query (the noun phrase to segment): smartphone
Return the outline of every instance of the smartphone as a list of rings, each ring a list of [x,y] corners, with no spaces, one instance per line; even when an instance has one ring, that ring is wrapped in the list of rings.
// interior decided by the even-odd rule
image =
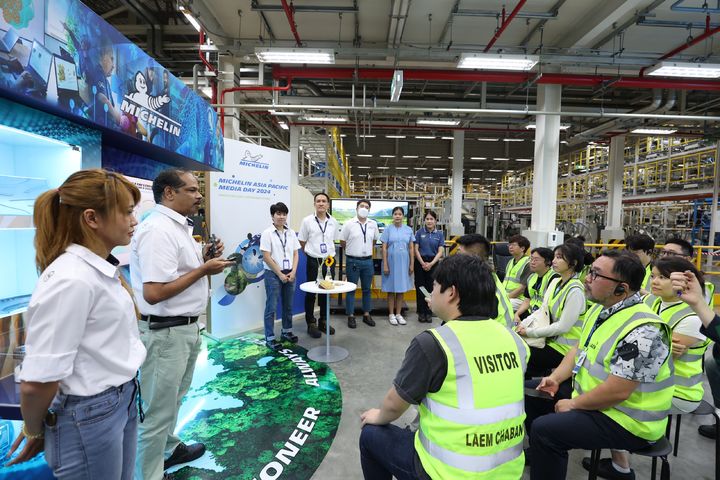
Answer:
[[[209,238],[209,245],[210,245],[207,251],[207,257],[211,259],[215,257],[216,251],[216,249],[218,241],[214,234],[211,234]]]
[[[419,289],[426,298],[430,298],[431,297],[431,293],[423,286],[420,286]]]

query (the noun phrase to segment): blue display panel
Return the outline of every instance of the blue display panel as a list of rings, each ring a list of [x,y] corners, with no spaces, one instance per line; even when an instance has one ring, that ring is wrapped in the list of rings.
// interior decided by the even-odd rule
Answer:
[[[14,9],[0,9],[0,91],[34,105],[43,105],[67,115],[121,134],[138,142],[157,147],[149,150],[155,158],[161,157],[164,150],[199,163],[197,169],[223,169],[223,140],[217,114],[201,97],[79,1],[73,0],[13,0]]]

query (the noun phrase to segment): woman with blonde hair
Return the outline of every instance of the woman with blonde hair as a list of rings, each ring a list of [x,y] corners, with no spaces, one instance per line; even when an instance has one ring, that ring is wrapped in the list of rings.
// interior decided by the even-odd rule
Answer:
[[[110,253],[114,247],[129,244],[136,222],[132,211],[140,198],[139,189],[119,174],[97,169],[74,172],[60,187],[41,194],[36,201],[34,210],[36,261],[40,276],[32,296],[26,316],[27,322],[26,355],[19,375],[23,423],[22,432],[12,446],[11,453],[25,440],[24,448],[10,463],[24,462],[45,449],[47,463],[58,479],[132,479],[137,439],[136,372],[144,360],[146,351],[139,337],[134,301],[117,268],[118,262]]]

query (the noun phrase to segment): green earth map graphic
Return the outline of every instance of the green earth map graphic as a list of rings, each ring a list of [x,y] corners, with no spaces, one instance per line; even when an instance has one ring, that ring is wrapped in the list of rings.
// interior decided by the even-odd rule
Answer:
[[[0,16],[9,24],[18,29],[27,28],[34,17],[33,0],[0,0]]]

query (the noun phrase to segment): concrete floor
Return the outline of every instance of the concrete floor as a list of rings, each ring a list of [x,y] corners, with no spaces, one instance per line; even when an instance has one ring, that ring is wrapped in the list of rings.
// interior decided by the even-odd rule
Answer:
[[[334,442],[328,454],[312,478],[318,480],[338,479],[349,480],[363,479],[359,458],[360,413],[369,408],[377,407],[388,390],[404,356],[405,350],[414,336],[429,326],[417,322],[414,310],[406,314],[407,326],[390,326],[385,315],[374,316],[378,326],[371,328],[359,321],[357,329],[352,330],[347,327],[345,315],[332,315],[332,324],[336,329],[336,334],[331,337],[331,343],[347,348],[350,353],[349,358],[331,365],[342,387],[343,401],[343,414]],[[679,456],[670,458],[672,478],[688,480],[709,480],[714,478],[714,441],[698,436],[697,425],[712,422],[712,417],[698,417],[684,415],[682,424]],[[580,464],[581,459],[587,452],[573,451],[570,457],[568,479],[587,479],[587,473]],[[301,345],[307,349],[324,344],[326,338],[312,339],[305,332],[304,321],[295,319],[295,333],[299,336]],[[633,457],[632,462],[638,479],[650,478],[650,460],[645,458]],[[411,409],[395,423],[404,427],[416,414]],[[706,399],[710,399],[709,388],[706,382]],[[524,480],[529,478],[529,469],[525,470]],[[436,320],[431,326],[439,325]]]

